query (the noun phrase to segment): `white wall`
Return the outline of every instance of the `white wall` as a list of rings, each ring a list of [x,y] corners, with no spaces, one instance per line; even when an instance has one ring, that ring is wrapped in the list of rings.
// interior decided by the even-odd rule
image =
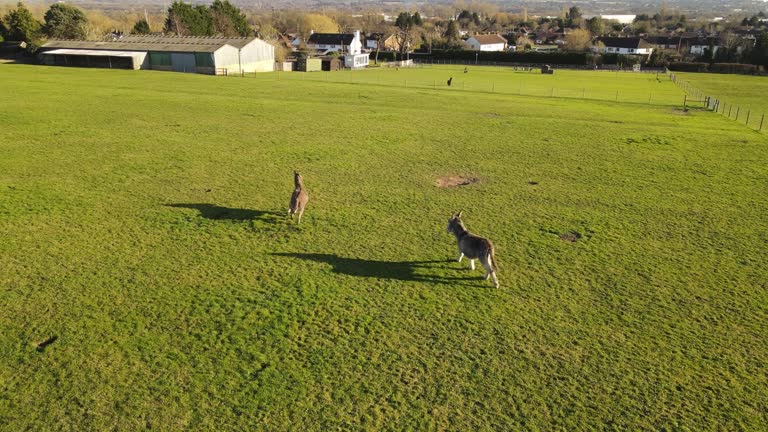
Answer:
[[[481,45],[474,37],[467,39],[466,43],[470,45],[471,49],[477,51],[505,51],[505,43],[489,44]]]

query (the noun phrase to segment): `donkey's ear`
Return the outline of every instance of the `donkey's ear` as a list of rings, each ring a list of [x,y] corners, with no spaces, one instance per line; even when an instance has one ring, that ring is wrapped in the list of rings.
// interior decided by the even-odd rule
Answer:
[[[460,218],[462,216],[463,210],[461,211],[459,211],[456,216],[458,218]]]

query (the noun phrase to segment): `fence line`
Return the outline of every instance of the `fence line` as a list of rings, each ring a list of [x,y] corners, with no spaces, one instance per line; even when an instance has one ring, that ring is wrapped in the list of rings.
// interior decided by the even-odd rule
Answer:
[[[391,74],[374,70],[359,71],[343,70],[345,71],[289,72],[276,71],[273,75],[256,73],[240,74],[229,73],[228,77],[251,77],[281,81],[310,81],[354,85],[368,85],[391,88],[396,87],[412,90],[453,91],[506,95],[512,95],[568,99],[630,103],[657,106],[684,107],[685,101],[677,96],[663,92],[643,91],[597,87],[557,87],[550,84],[542,85],[513,79],[503,81],[493,80],[482,81],[466,80],[456,77],[450,86],[445,81],[432,79],[415,79],[411,77],[396,78],[397,74]]]
[[[701,103],[703,108],[707,109],[725,116],[730,119],[737,121],[754,130],[763,132],[764,126],[768,131],[768,122],[765,121],[766,115],[765,113],[754,111],[748,108],[744,109],[740,106],[732,103],[729,103],[717,97],[709,95],[705,92],[686,81],[680,78],[674,73],[669,73],[670,80],[695,100],[687,100],[690,102]],[[750,117],[756,125],[750,123]],[[743,114],[746,110],[746,115]],[[741,122],[740,117],[743,119]]]
[[[415,64],[424,65],[454,65],[477,66],[521,67],[531,68],[537,71],[545,64],[539,63],[509,62],[487,61],[462,60],[444,59],[412,59]],[[624,67],[617,65],[585,65],[567,64],[547,63],[552,67],[556,69],[595,71],[647,73],[666,73],[665,68],[642,68],[639,70],[635,70],[631,67]]]

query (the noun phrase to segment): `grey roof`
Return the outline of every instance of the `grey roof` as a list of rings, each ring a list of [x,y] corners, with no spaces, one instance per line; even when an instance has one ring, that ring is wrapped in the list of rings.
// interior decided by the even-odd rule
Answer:
[[[106,41],[51,40],[42,47],[46,48],[87,49],[94,50],[176,52],[214,52],[227,44],[239,49],[257,39],[255,37],[239,38],[209,37],[148,36],[125,36],[119,39]]]
[[[340,33],[312,33],[307,41],[308,44],[325,45],[350,45],[354,38],[354,34]]]

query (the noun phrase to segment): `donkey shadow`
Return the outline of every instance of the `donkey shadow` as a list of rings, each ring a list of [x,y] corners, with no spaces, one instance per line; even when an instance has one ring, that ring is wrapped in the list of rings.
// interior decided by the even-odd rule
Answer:
[[[167,204],[166,207],[184,208],[193,209],[198,211],[203,218],[214,220],[247,221],[258,220],[271,223],[276,223],[279,216],[284,214],[278,212],[247,209],[222,207],[211,204],[201,203],[179,203],[177,204]]]
[[[454,277],[417,274],[416,269],[424,269],[437,268],[439,263],[443,269],[450,260],[414,261],[382,261],[343,257],[331,254],[305,253],[274,253],[270,255],[296,258],[328,264],[332,266],[332,272],[357,277],[387,279],[406,281],[428,282],[446,284],[456,284],[460,282],[478,281],[476,277]]]

